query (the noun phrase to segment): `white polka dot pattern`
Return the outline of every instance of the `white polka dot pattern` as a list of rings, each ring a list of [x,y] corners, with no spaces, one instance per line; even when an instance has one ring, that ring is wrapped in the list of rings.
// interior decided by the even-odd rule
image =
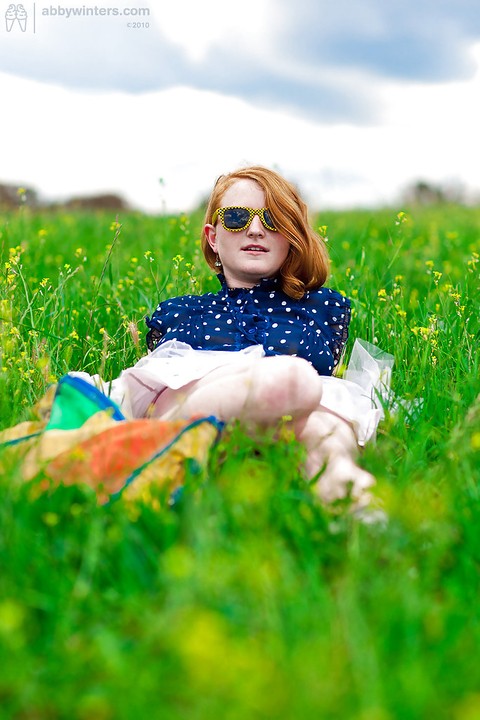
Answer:
[[[334,290],[325,287],[307,293],[299,300],[291,299],[280,290],[278,279],[264,279],[252,289],[228,288],[222,275],[218,275],[222,288],[218,293],[207,293],[201,296],[189,295],[174,298],[160,303],[151,318],[146,317],[148,329],[147,344],[150,350],[168,340],[179,339],[197,349],[205,349],[237,351],[254,344],[262,344],[267,355],[286,354],[302,357],[310,362],[321,375],[330,375],[339,360],[348,335],[348,327],[350,319],[350,301]]]

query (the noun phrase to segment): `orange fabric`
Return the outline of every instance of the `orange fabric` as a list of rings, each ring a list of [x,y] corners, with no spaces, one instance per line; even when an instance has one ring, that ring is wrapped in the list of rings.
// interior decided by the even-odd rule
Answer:
[[[139,499],[156,502],[154,489],[162,488],[169,492],[180,486],[184,481],[185,460],[190,459],[201,465],[206,462],[210,448],[217,438],[219,426],[213,418],[202,418],[198,420],[163,421],[154,419],[144,419],[116,422],[100,411],[77,430],[49,430],[7,449],[20,459],[23,479],[30,480],[38,477],[42,479],[35,487],[34,494],[59,485],[85,484],[94,489],[101,504],[107,502],[119,492],[127,500]]]
[[[101,489],[102,496],[115,494],[123,488],[128,478],[158,453],[165,449],[189,423],[183,421],[167,422],[142,419],[133,421],[117,423],[112,427],[84,441],[53,459],[45,466],[44,471],[51,479],[66,485],[83,482],[95,489]]]
[[[22,423],[0,432],[0,446],[4,455],[18,461],[22,479],[26,481],[37,478],[39,482],[32,486],[33,495],[59,485],[86,484],[96,492],[99,502],[103,503],[120,493],[125,500],[138,499],[158,503],[158,488],[169,493],[184,482],[185,461],[190,460],[200,466],[206,462],[209,450],[217,437],[221,424],[213,417],[172,421],[164,421],[150,418],[133,420],[114,418],[105,396],[79,379],[66,376],[50,389],[35,407],[38,421]],[[56,421],[50,426],[53,408],[56,412]],[[72,427],[72,418],[80,423]],[[84,420],[89,411],[93,413]]]

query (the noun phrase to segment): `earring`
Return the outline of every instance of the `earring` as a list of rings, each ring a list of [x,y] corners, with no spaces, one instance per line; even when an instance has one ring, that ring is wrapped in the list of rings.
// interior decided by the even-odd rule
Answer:
[[[217,267],[221,267],[222,265],[222,264],[219,258],[218,253],[216,256],[215,266]]]

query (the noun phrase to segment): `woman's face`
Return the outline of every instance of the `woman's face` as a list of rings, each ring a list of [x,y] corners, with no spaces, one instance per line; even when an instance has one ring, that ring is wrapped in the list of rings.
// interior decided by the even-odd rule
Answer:
[[[255,215],[251,223],[245,230],[234,232],[225,229],[218,217],[215,226],[209,224],[205,226],[205,234],[212,249],[218,255],[223,267],[223,271],[227,284],[230,288],[241,287],[251,288],[263,279],[275,276],[287,258],[290,245],[288,239],[279,232],[268,230],[262,223],[258,215]],[[248,179],[238,179],[223,195],[220,207],[235,206],[244,206],[255,209],[265,208],[265,194],[256,181]]]

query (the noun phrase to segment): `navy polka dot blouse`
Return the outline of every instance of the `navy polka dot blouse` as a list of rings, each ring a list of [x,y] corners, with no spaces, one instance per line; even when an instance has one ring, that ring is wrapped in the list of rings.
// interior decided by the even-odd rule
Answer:
[[[350,319],[350,300],[333,290],[323,287],[317,290],[308,292],[299,300],[292,299],[280,290],[278,278],[267,278],[252,288],[228,288],[224,277],[220,273],[221,290],[217,293],[207,293],[203,295],[187,295],[171,299],[160,303],[151,318],[147,317],[147,345],[150,350],[169,340],[177,340],[187,343],[194,349],[237,351],[255,344],[263,345],[267,356],[286,354],[300,357],[310,361],[320,375],[330,375],[339,360],[348,335],[348,327]]]

